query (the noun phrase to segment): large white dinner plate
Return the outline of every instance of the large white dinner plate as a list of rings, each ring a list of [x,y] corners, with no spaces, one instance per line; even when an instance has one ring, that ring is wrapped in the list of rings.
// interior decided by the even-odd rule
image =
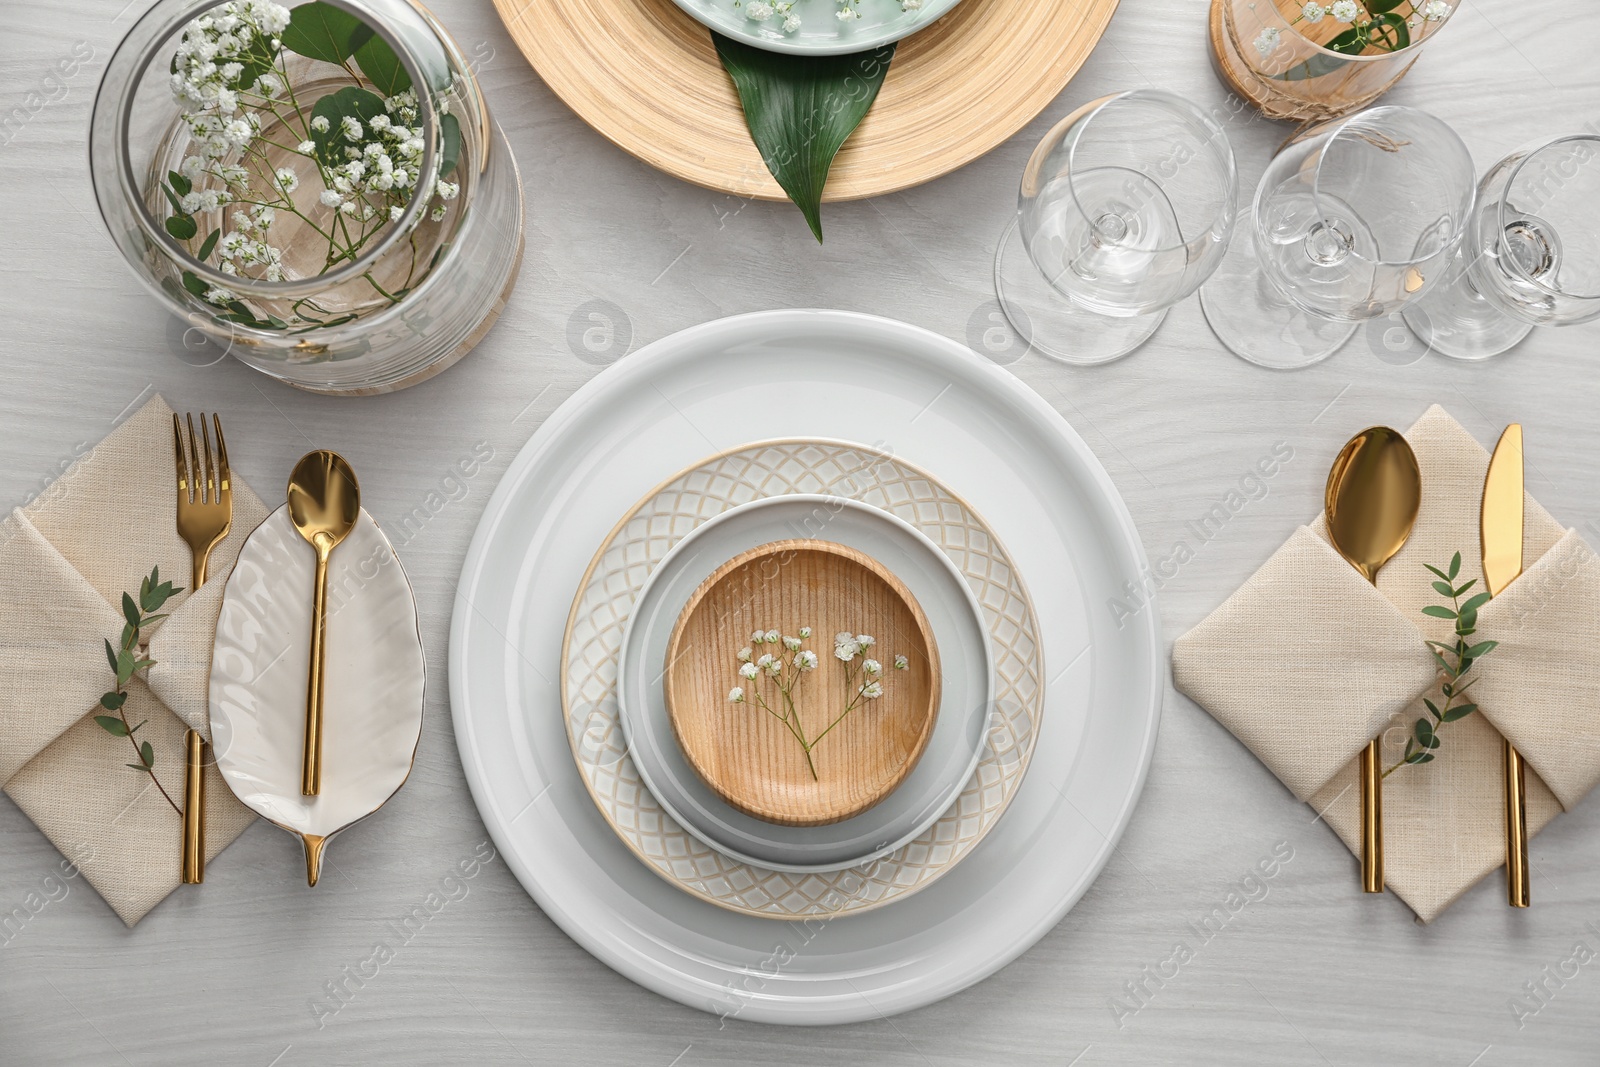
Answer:
[[[707,1012],[754,1021],[821,1024],[860,1021],[918,1007],[969,986],[1011,961],[1057,923],[1103,868],[1131,814],[1154,746],[1161,694],[1160,626],[1153,606],[1120,621],[1107,604],[1144,573],[1145,557],[1130,517],[1101,465],[1066,422],[1020,382],[955,342],[903,323],[855,313],[793,310],[738,316],[686,330],[648,346],[598,375],[555,412],[514,461],[487,507],[465,561],[452,623],[450,669],[453,716],[467,779],[486,825],[508,864],[542,909],[591,953],[640,984]],[[595,547],[630,506],[669,474],[743,442],[787,435],[876,440],[887,451],[934,471],[985,517],[1031,585],[1051,679],[1032,765],[1009,809],[972,859],[913,897],[857,916],[780,924],[734,914],[682,893],[646,869],[609,829],[592,803],[572,761],[557,683],[567,610]]]
[[[791,872],[832,871],[866,864],[896,850],[923,833],[961,793],[981,757],[993,704],[992,664],[982,612],[960,571],[926,536],[888,512],[842,497],[796,494],[752,501],[706,521],[674,546],[645,584],[625,631],[619,669],[618,696],[625,741],[645,783],[666,811],[701,841],[747,864]],[[932,737],[906,779],[878,804],[851,818],[821,826],[784,826],[751,816],[727,803],[694,770],[678,743],[666,704],[663,680],[667,650],[674,627],[698,586],[728,560],[759,545],[799,537],[838,542],[868,555],[907,586],[927,618],[938,647],[942,679],[940,704]],[[730,686],[738,678],[730,668]]]

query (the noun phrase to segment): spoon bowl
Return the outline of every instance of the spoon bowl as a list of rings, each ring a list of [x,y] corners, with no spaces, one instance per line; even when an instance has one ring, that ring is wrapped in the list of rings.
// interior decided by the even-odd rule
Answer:
[[[1420,509],[1421,477],[1418,462],[1410,445],[1399,432],[1387,427],[1371,427],[1355,435],[1341,450],[1330,471],[1325,494],[1325,513],[1330,540],[1341,555],[1369,581],[1375,581],[1377,572],[1408,540]]]
[[[321,788],[323,655],[326,612],[327,565],[330,555],[354,527],[360,512],[360,486],[346,459],[328,450],[315,450],[303,456],[292,471],[287,490],[288,509],[292,525],[316,552],[315,584],[302,771],[302,795],[318,796]],[[311,884],[315,885],[315,864],[308,844],[308,867]]]

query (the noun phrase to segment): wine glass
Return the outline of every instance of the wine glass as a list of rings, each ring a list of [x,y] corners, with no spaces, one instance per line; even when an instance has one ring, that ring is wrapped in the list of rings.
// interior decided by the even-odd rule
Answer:
[[[1600,318],[1600,136],[1584,134],[1526,147],[1495,164],[1479,183],[1478,204],[1447,281],[1402,315],[1410,328],[1432,348],[1457,359],[1480,360],[1505,352],[1523,339],[1535,326],[1573,325]]]
[[[1442,121],[1422,111],[1385,105],[1312,128],[1286,145],[1266,168],[1249,209],[1253,242],[1240,244],[1201,292],[1202,308],[1214,332],[1235,355],[1262,366],[1284,369],[1308,366],[1328,357],[1350,338],[1360,320],[1389,315],[1424,293],[1444,276],[1471,215],[1475,191],[1471,156],[1458,136]]]
[[[1071,364],[1095,364],[1117,359],[1143,344],[1158,326],[1169,307],[1193,292],[1220,262],[1232,230],[1237,181],[1233,152],[1219,123],[1182,96],[1160,90],[1135,90],[1093,101],[1060,121],[1035,148],[1022,177],[1016,217],[1001,238],[995,261],[995,284],[1000,304],[1018,335],[1044,355]]]

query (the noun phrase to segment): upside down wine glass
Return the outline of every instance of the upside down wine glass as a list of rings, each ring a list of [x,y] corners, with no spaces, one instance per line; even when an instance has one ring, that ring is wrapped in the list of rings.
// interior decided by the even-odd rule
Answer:
[[[1407,325],[1432,348],[1457,359],[1480,360],[1508,351],[1538,326],[1573,325],[1600,317],[1600,136],[1577,134],[1523,149],[1498,162],[1479,183],[1478,204],[1447,281],[1403,314]]]
[[[1231,233],[1237,182],[1233,153],[1221,125],[1189,101],[1165,90],[1135,90],[1093,101],[1059,122],[1036,147],[1023,173],[1016,217],[1002,236],[995,260],[995,285],[1001,307],[1021,338],[1046,356],[1073,364],[1105,363],[1131,352],[1151,336],[1170,306],[1192,293],[1221,261]]]
[[[1465,144],[1444,122],[1422,111],[1385,105],[1310,129],[1286,145],[1266,168],[1249,209],[1250,242],[1238,242],[1224,265],[1201,291],[1202,308],[1213,331],[1235,355],[1262,366],[1283,369],[1306,367],[1330,356],[1354,334],[1359,321],[1396,312],[1443,280],[1471,214],[1475,191],[1473,166]]]

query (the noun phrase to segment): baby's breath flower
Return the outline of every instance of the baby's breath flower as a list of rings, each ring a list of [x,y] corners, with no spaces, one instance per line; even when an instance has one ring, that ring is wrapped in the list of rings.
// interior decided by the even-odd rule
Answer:
[[[775,644],[779,642],[780,637],[779,632],[775,629],[768,629],[764,635],[764,641],[769,644]]]
[[[745,694],[742,687],[736,686],[729,691],[728,698],[728,702],[737,704],[745,702]]]
[[[751,661],[752,655],[752,649],[747,646],[740,649],[737,655],[737,659],[743,663],[747,663]]]
[[[1353,23],[1360,14],[1360,9],[1355,0],[1337,0],[1329,7],[1329,12],[1336,21],[1345,24]]]
[[[738,672],[740,676],[746,679],[752,679],[756,678],[759,672],[759,668],[754,663],[746,662],[740,667]]]
[[[895,655],[893,662],[894,668],[898,670],[907,670],[909,666],[908,658],[904,655]]]
[[[882,682],[873,681],[861,687],[860,694],[868,700],[874,700],[882,696],[883,690]]]
[[[792,33],[801,28],[802,23],[800,18],[791,12],[785,15],[782,25],[783,30],[788,33]]]
[[[1424,20],[1430,22],[1441,21],[1448,17],[1452,9],[1447,0],[1428,0],[1422,7],[1420,12]]]
[[[299,177],[294,170],[287,168],[278,168],[274,175],[277,185],[286,193],[293,193],[299,186]]]
[[[327,132],[330,127],[330,122],[326,116],[316,116],[310,120],[310,127],[313,131],[321,133]]]
[[[858,651],[853,641],[846,643],[841,643],[835,646],[834,653],[837,659],[843,662],[849,662],[854,659]]]
[[[798,651],[801,646],[801,639],[785,635],[781,638],[784,646],[788,651],[793,652]]]
[[[805,673],[816,669],[819,662],[816,653],[810,650],[803,650],[796,654],[793,661],[795,667]]]
[[[855,642],[861,650],[865,650],[871,647],[875,644],[875,638],[870,635],[861,634],[855,636]]]
[[[882,665],[879,661],[869,658],[863,661],[862,667],[863,675],[870,679],[875,679],[881,676],[883,669]]]
[[[310,155],[314,153],[316,149],[316,143],[310,139],[299,143],[295,149],[302,154]]]
[[[324,189],[319,195],[319,200],[322,205],[329,207],[338,207],[343,201],[343,197],[337,192],[331,189]]]
[[[1302,16],[1306,22],[1314,24],[1320,22],[1326,13],[1326,9],[1315,0],[1305,3],[1302,9]]]
[[[770,653],[764,654],[755,661],[756,666],[764,669],[774,661],[774,657]]]
[[[798,630],[799,637],[803,640],[809,639],[812,635],[813,631],[810,626],[803,626]]]
[[[759,22],[770,20],[775,12],[771,4],[758,0],[753,0],[745,5],[745,11],[748,19]]]
[[[1265,60],[1276,50],[1281,33],[1278,27],[1265,27],[1253,42],[1259,57]]]

